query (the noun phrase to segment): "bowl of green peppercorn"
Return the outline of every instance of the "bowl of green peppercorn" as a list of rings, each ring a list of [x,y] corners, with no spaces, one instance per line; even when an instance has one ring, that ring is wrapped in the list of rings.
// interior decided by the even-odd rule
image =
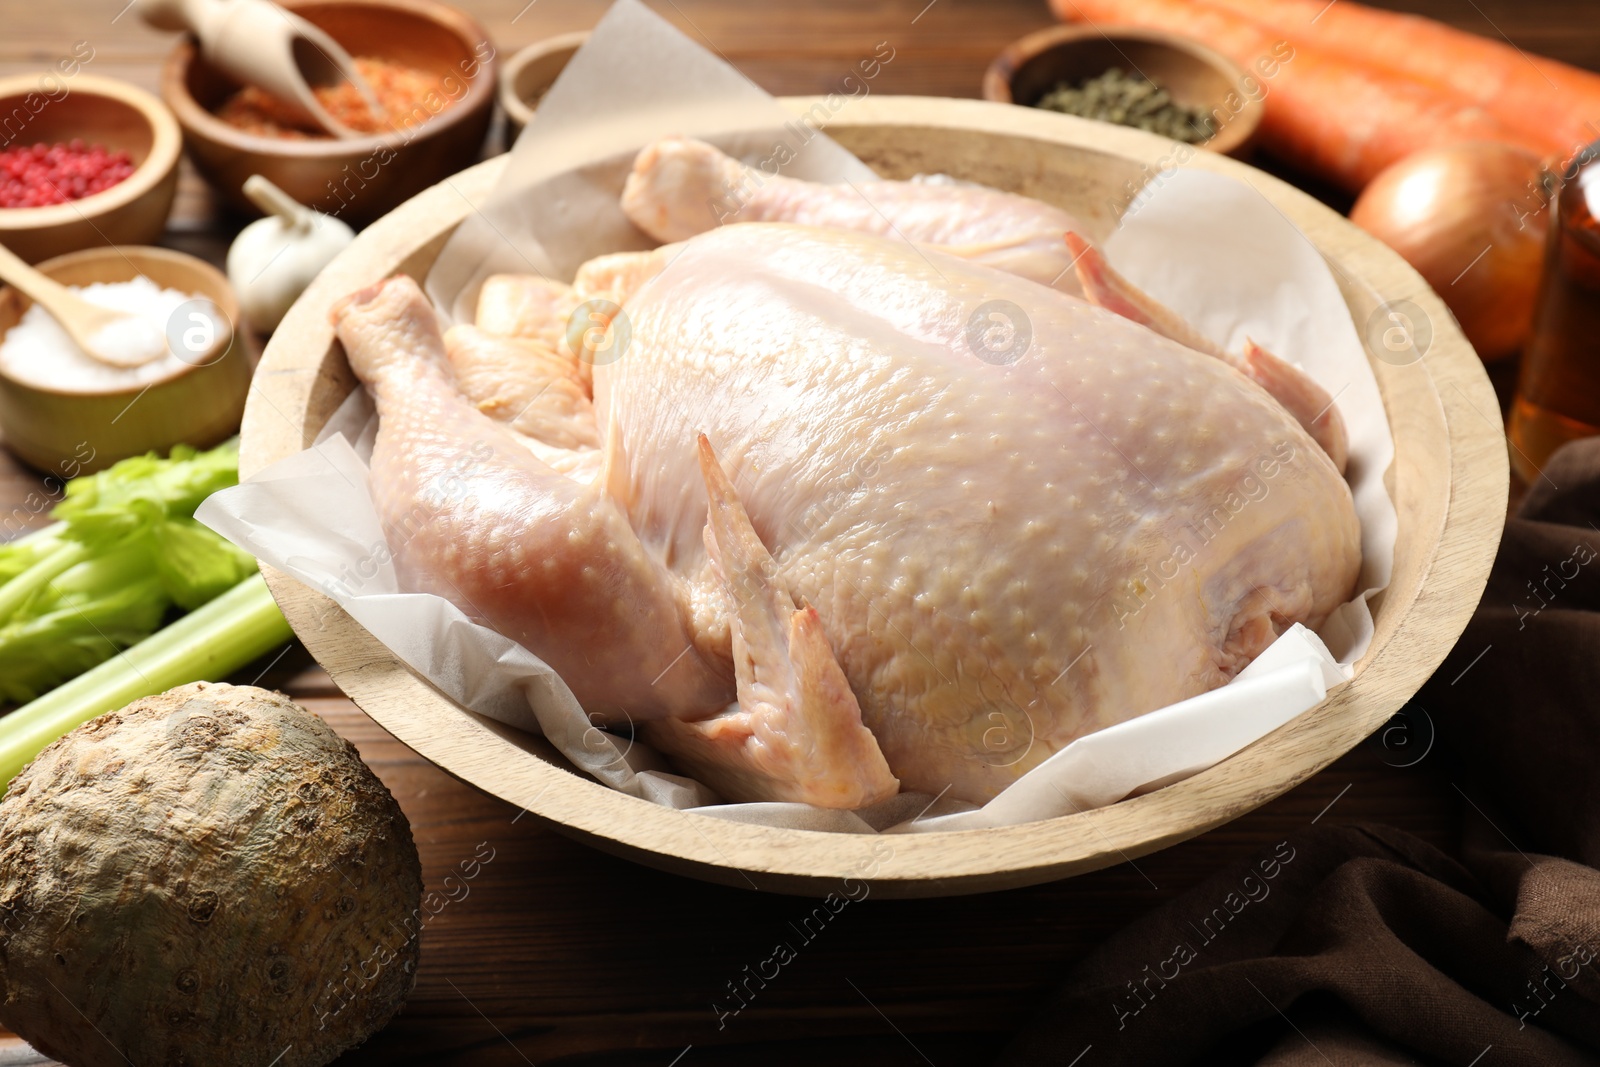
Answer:
[[[1062,25],[1041,30],[1017,40],[1000,53],[984,74],[983,96],[993,101],[1034,107],[1138,128],[1236,158],[1248,155],[1260,124],[1271,73],[1248,71],[1202,43],[1155,29]],[[1285,58],[1268,56],[1273,71]]]

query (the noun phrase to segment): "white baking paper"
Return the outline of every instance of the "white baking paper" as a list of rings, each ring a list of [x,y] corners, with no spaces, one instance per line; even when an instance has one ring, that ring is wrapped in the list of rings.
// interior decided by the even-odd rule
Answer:
[[[872,181],[873,172],[832,140],[813,131],[742,74],[632,0],[614,4],[545,95],[512,150],[512,160],[493,195],[460,225],[437,259],[425,284],[429,295],[446,316],[468,322],[482,280],[495,273],[536,273],[568,281],[581,264],[602,253],[652,248],[656,244],[630,224],[618,206],[617,194],[639,148],[667,132],[690,132],[737,155],[764,160],[780,142],[794,154],[782,168],[784,176],[827,181]]]
[[[1341,294],[1320,254],[1266,200],[1239,182],[1207,172],[1182,168],[1158,175],[1104,249],[1114,265],[1222,343],[1235,347],[1246,336],[1298,364],[1334,394],[1351,432],[1350,478],[1363,531],[1362,593],[1317,634],[1295,625],[1228,686],[1103,730],[1066,746],[982,808],[941,796],[903,794],[871,809],[845,813],[786,803],[724,804],[709,789],[675,773],[643,744],[593,726],[563,681],[529,651],[470,620],[443,599],[400,591],[365,480],[376,418],[369,398],[357,389],[312,446],[205,502],[196,517],[266,562],[331,597],[402,660],[463,708],[544,736],[579,768],[607,785],[657,803],[742,821],[842,832],[961,830],[1025,822],[1099,807],[1194,774],[1236,752],[1319,703],[1366,649],[1373,628],[1365,600],[1389,581],[1396,517],[1382,481],[1394,452],[1376,383]],[[636,149],[668,132],[699,136],[737,154],[767,153],[778,140],[803,141],[785,173],[817,180],[870,181],[863,165],[825,137],[796,129],[788,111],[634,0],[618,0],[547,96],[524,132],[499,188],[447,243],[427,283],[439,308],[468,309],[482,279],[493,271],[533,271],[563,279],[593,254],[649,246],[616,206],[627,165]]]

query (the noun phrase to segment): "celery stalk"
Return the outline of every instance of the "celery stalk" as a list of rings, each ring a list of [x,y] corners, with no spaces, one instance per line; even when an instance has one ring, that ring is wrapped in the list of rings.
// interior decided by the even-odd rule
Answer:
[[[0,586],[0,623],[6,622],[29,597],[69,569],[90,557],[90,549],[84,544],[70,543],[54,549],[51,553],[19,575]]]
[[[37,543],[52,542],[58,541],[68,530],[69,524],[63,521],[59,521],[33,530],[23,535],[4,542],[4,548],[23,548]]]
[[[60,547],[63,537],[69,528],[68,523],[59,521],[0,544],[0,583],[5,583],[24,572],[48,552]]]
[[[52,513],[58,525],[0,546],[0,701],[27,702],[153,634],[173,607],[191,610],[228,591],[257,568],[250,556],[193,520],[193,511],[209,494],[237,483],[237,444],[231,441],[204,453],[179,445],[165,459],[153,454],[126,458],[108,469],[70,481]]]
[[[223,678],[292,638],[292,633],[259,573],[112,658],[0,719],[0,788],[4,787],[48,744],[86,722],[136,700],[190,682]]]

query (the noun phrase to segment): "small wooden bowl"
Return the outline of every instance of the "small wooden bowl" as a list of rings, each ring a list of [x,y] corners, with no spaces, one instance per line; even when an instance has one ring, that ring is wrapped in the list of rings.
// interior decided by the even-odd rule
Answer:
[[[1077,84],[1115,68],[1129,74],[1140,74],[1169,91],[1176,103],[1210,112],[1217,121],[1217,132],[1199,147],[1225,155],[1247,157],[1264,113],[1262,85],[1271,82],[1264,72],[1248,73],[1227,57],[1196,41],[1163,31],[1137,28],[1060,25],[1038,31],[1013,42],[994,60],[983,77],[983,97],[991,101],[1032,106],[1060,83]]]
[[[103,192],[64,204],[27,208],[0,208],[0,242],[30,263],[83,248],[111,244],[142,244],[160,238],[176,193],[181,134],[173,114],[153,95],[118,80],[82,73],[66,77],[52,73],[0,77],[0,116],[7,116],[4,147],[70,141],[74,138],[129,153],[136,167],[131,176]],[[12,123],[18,114],[30,116],[20,127]]]
[[[1230,176],[1255,188],[1300,229],[1330,263],[1356,324],[1368,323],[1387,301],[1410,300],[1430,318],[1435,332],[1425,359],[1402,366],[1375,359],[1371,362],[1394,435],[1395,462],[1386,475],[1400,520],[1391,583],[1374,607],[1375,635],[1351,682],[1334,689],[1322,703],[1229,759],[1190,778],[1101,809],[987,830],[879,835],[799,831],[667,809],[609,788],[574,770],[544,741],[467,713],[415,674],[325,596],[267,568],[267,580],[296,633],[346,693],[396,737],[455,775],[525,809],[563,833],[646,864],[726,884],[821,896],[853,876],[871,883],[873,897],[950,895],[1017,887],[1118,864],[1214,828],[1271,800],[1332,763],[1389,720],[1444,660],[1480,600],[1501,533],[1508,490],[1507,450],[1494,393],[1481,363],[1436,295],[1399,256],[1305,193],[1230,158],[1198,151],[1188,166]],[[1109,235],[1134,192],[1156,175],[1173,142],[1134,130],[978,101],[874,96],[856,101],[829,124],[828,133],[885,178],[937,172],[1042,199],[1074,213],[1094,241]],[[414,199],[366,231],[320,275],[283,320],[264,354],[242,429],[241,472],[245,477],[308,446],[356,384],[328,318],[334,302],[397,271],[424,278],[448,236],[502,177],[509,157],[502,155]],[[780,101],[797,116],[818,104],[814,97]]]
[[[126,282],[142,274],[160,286],[209,298],[223,318],[223,332],[202,360],[152,384],[87,391],[47,389],[21,382],[0,371],[0,430],[6,445],[28,464],[61,479],[102,469],[121,459],[155,450],[164,453],[177,443],[209,448],[238,431],[253,371],[246,346],[234,336],[240,308],[223,273],[196,257],[163,248],[121,246],[72,252],[37,265],[42,272],[67,285]],[[19,321],[32,302],[17,290],[0,287],[0,337]]]
[[[501,69],[498,92],[501,106],[507,116],[506,143],[509,147],[532,118],[539,99],[551,86],[575,53],[589,39],[590,31],[578,31],[548,38],[531,44],[514,54]]]
[[[168,56],[161,74],[161,92],[182,127],[185,145],[197,169],[235,208],[252,215],[261,213],[242,193],[243,182],[254,173],[267,177],[297,201],[359,227],[477,160],[493,113],[496,62],[493,47],[481,26],[464,12],[433,0],[291,0],[284,5],[321,28],[356,56],[375,55],[455,79],[445,85],[459,87],[459,95],[418,125],[398,132],[357,139],[283,139],[244,132],[213,114],[240,85],[199,56],[193,39],[182,41]]]

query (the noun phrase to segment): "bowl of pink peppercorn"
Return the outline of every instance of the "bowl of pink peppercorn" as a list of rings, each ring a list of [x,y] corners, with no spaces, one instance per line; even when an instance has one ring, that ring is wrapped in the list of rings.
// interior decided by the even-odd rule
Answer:
[[[92,246],[153,244],[163,232],[176,190],[182,135],[174,116],[155,96],[118,80],[81,73],[51,72],[0,77],[0,242],[30,263]]]

